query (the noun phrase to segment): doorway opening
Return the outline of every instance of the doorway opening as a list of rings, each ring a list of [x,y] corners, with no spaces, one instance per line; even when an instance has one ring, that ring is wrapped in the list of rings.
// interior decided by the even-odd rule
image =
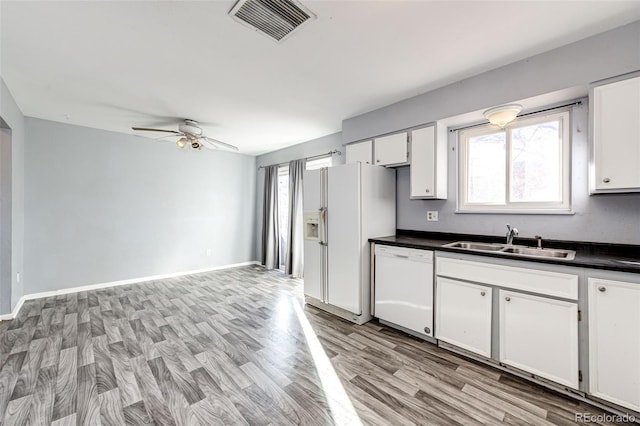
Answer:
[[[11,130],[6,123],[0,117],[0,314],[11,313],[12,281],[11,263],[12,237],[12,141]]]

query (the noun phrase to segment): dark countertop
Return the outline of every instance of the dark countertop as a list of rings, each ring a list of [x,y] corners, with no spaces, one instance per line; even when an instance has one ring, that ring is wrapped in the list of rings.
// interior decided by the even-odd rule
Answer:
[[[397,230],[396,235],[369,239],[370,242],[387,245],[423,249],[427,249],[525,261],[619,271],[623,272],[640,273],[640,245],[630,245],[549,240],[543,240],[543,247],[572,250],[576,251],[575,259],[567,260],[556,258],[535,258],[516,256],[495,252],[485,252],[455,248],[442,247],[443,245],[457,241],[465,241],[499,243],[504,243],[504,237],[462,234],[401,230]],[[535,247],[538,242],[534,239],[515,238],[512,244]]]

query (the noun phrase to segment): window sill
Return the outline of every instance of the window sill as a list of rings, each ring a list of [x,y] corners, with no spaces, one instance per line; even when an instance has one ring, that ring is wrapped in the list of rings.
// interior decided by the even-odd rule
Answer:
[[[517,215],[575,215],[575,212],[571,210],[538,209],[526,210],[460,210],[459,209],[454,212],[457,214],[494,214]]]

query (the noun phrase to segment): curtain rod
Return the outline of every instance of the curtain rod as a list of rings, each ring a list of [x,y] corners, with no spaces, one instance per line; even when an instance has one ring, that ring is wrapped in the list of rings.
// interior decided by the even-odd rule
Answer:
[[[531,112],[517,115],[517,118],[538,114],[550,111],[564,108],[572,106],[577,106],[582,104],[582,101],[575,101],[570,103],[564,104],[557,106]],[[449,132],[453,132],[477,127],[482,126],[489,124],[489,120],[484,122],[480,123],[463,127],[457,127],[449,129]]]
[[[337,150],[332,150],[326,153],[302,158],[302,159],[306,160],[310,160],[333,155],[333,154],[342,155],[341,151]],[[259,166],[258,170],[259,169],[262,169],[267,167],[276,166],[281,166],[288,165],[290,161],[286,161],[288,162],[285,162],[274,164],[263,166]]]

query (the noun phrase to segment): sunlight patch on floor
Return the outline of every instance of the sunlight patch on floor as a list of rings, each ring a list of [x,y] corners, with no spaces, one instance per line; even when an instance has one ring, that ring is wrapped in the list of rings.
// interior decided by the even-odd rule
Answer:
[[[312,357],[333,417],[336,425],[345,425],[362,426],[362,423],[351,401],[326,354],[311,325],[305,315],[299,303],[296,299],[291,299],[294,310],[302,328],[308,347]]]

